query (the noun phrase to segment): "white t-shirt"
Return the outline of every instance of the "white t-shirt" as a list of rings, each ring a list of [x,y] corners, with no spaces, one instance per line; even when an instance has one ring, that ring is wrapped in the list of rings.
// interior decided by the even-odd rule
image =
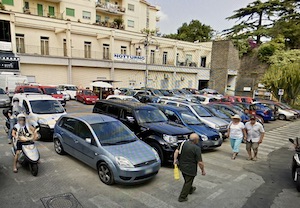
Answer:
[[[230,130],[230,134],[229,137],[235,139],[243,139],[243,130],[245,127],[245,125],[241,122],[240,122],[237,124],[235,124],[231,122],[229,125]]]
[[[254,126],[253,124],[252,126],[250,122],[247,122],[245,125],[245,127],[247,131],[247,141],[258,142],[259,142],[261,134],[262,133],[266,132],[265,131],[263,127],[259,122],[255,122]]]
[[[114,90],[114,95],[120,95],[121,93],[121,91],[117,89]]]

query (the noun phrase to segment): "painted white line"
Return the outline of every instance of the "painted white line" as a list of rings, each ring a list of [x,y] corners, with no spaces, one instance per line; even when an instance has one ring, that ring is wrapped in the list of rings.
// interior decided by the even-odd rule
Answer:
[[[238,171],[242,170],[242,167],[234,166],[231,164],[236,161],[233,160],[229,161],[221,161],[216,159],[206,158],[205,156],[204,161],[205,165],[206,164],[210,164],[220,167],[224,168],[228,170]],[[227,157],[231,157],[230,155]],[[210,165],[206,165],[208,166]]]
[[[236,182],[239,182],[248,177],[248,175],[247,174],[243,174],[239,176],[232,181]]]
[[[223,193],[225,191],[223,189],[219,189],[219,190],[215,192],[209,196],[208,195],[207,199],[212,200],[214,199]]]
[[[279,146],[275,146],[266,144],[263,142],[263,143],[259,145],[259,149],[260,147],[265,148],[263,147],[267,148],[274,149],[279,149],[280,147]]]
[[[212,176],[218,178],[225,179],[229,179],[233,176],[232,175],[223,173],[219,171],[217,171],[213,169],[207,168],[207,167],[205,168],[207,176]]]
[[[197,186],[201,186],[199,187],[205,188],[212,189],[218,186],[218,184],[213,183],[206,180],[202,180],[198,177],[195,177],[194,181],[194,185]]]

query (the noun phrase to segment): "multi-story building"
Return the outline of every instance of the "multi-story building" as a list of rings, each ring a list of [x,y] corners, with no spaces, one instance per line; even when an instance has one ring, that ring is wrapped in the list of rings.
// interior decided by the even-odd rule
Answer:
[[[45,84],[71,83],[86,87],[92,80],[108,80],[118,87],[143,87],[146,79],[145,72],[148,71],[148,87],[163,88],[174,88],[206,86],[208,82],[210,74],[211,50],[212,42],[198,43],[192,43],[158,37],[154,34],[145,45],[146,34],[140,31],[158,31],[156,24],[159,19],[157,12],[159,8],[151,5],[144,0],[104,0],[96,2],[92,0],[24,0],[1,0],[4,7],[0,12],[0,59],[0,71],[16,71],[29,77],[29,80]]]

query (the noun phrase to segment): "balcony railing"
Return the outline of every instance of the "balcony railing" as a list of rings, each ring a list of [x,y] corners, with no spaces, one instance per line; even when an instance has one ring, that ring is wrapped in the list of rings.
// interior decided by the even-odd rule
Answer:
[[[34,8],[23,8],[23,12],[26,14],[28,14],[40,16],[46,17],[59,19],[63,19],[63,13],[54,12],[54,13],[46,11],[40,11]]]
[[[110,22],[105,21],[101,22],[97,22],[92,25],[97,25],[105,27],[113,28],[116,29],[125,30],[125,25],[123,24],[119,25],[115,22]]]
[[[67,50],[63,48],[48,47],[45,47],[41,48],[40,46],[32,45],[25,45],[18,48],[18,53],[21,54],[26,54],[42,56],[67,57]],[[161,56],[157,54],[153,57],[154,56],[149,55],[148,60],[148,64],[159,65],[171,66],[182,67],[186,67],[190,68],[199,67],[197,63],[192,61],[180,61],[182,57],[179,57],[179,61],[176,62],[174,58],[171,56],[166,59]],[[105,53],[101,51],[82,50],[78,49],[72,49],[71,54],[72,58],[78,58],[83,59],[81,58],[100,60],[110,60],[111,55],[110,51]]]
[[[99,0],[96,4],[96,10],[97,10],[108,13],[123,15],[124,14],[126,10],[125,8],[118,5],[107,2],[100,2]]]

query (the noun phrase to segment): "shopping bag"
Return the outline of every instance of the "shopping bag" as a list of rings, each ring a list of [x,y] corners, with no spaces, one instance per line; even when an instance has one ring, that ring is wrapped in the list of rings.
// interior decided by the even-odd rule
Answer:
[[[175,180],[179,180],[180,178],[180,171],[177,164],[175,164],[174,167],[174,178]]]

